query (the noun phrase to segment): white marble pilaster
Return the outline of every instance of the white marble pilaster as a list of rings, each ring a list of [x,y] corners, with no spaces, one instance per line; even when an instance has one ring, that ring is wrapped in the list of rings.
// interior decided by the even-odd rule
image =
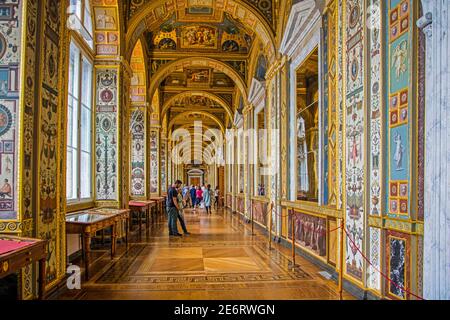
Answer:
[[[450,75],[449,68],[450,60],[449,25],[450,1],[446,0],[422,0],[424,16],[417,23],[426,35],[426,85],[425,128],[425,155],[424,236],[424,284],[423,290],[425,299],[450,299],[450,171],[450,147],[448,143],[450,135]]]

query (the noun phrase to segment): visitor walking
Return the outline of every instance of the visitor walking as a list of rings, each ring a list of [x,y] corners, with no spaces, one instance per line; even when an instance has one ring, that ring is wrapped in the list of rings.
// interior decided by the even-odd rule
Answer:
[[[191,203],[191,207],[195,209],[194,210],[195,212],[196,198],[196,189],[194,185],[191,185],[190,191]]]
[[[204,198],[205,207],[207,215],[208,214],[212,214],[211,209],[211,193],[212,195],[211,185],[208,184],[206,188],[203,196]]]
[[[184,207],[187,207],[190,202],[190,197],[189,186],[187,185],[185,185],[182,190],[182,194],[183,204]]]
[[[203,192],[199,186],[197,186],[196,195],[196,207],[200,207],[199,206],[203,199]]]

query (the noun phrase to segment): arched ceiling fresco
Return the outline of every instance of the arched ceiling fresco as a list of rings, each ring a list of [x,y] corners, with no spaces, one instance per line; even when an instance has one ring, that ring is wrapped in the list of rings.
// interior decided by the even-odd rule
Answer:
[[[131,2],[129,6],[131,12],[128,17],[126,38],[128,58],[137,40],[143,33],[152,32],[149,40],[151,48],[155,47],[159,50],[189,49],[195,49],[237,52],[248,52],[256,38],[263,44],[269,58],[273,58],[275,54],[273,23],[267,20],[272,20],[273,14],[272,0],[178,0],[140,1],[136,0]],[[199,41],[194,35],[203,33]],[[208,41],[202,41],[206,37]]]
[[[178,0],[176,6],[176,12],[181,19],[189,21],[200,17],[206,21],[209,19],[217,19],[226,4],[230,5],[232,5],[230,0],[229,4],[224,0]],[[275,8],[274,9],[275,0],[244,0],[240,2],[248,5],[262,16],[270,26],[274,27],[276,23],[274,14]],[[155,2],[152,0],[129,0],[124,2],[125,9],[128,14],[126,18],[127,22],[132,21],[134,17],[142,11],[150,2]]]

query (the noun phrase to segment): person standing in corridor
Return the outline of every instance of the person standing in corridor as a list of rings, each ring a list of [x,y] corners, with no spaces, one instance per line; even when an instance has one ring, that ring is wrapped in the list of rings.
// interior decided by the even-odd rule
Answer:
[[[211,195],[212,193],[211,186],[212,185],[208,184],[204,192],[203,198],[204,196],[204,202],[207,215],[208,214],[212,214],[211,209]]]
[[[168,190],[167,202],[168,214],[168,220],[169,236],[182,236],[178,231],[177,227],[177,223],[178,215],[180,209],[178,203],[178,189],[182,184],[181,180],[177,180]]]
[[[195,208],[194,209],[195,212],[196,198],[196,190],[194,185],[191,185],[191,187],[189,191],[190,192],[191,202],[191,208]]]

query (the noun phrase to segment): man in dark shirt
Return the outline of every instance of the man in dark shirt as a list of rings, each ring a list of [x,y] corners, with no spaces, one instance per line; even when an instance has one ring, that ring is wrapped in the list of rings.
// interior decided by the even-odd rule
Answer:
[[[178,180],[169,188],[168,192],[167,201],[168,217],[168,221],[169,235],[172,236],[180,236],[182,235],[178,232],[177,225],[178,213],[180,209],[178,204],[178,200],[177,199],[178,193],[177,189],[182,185],[182,181]]]

